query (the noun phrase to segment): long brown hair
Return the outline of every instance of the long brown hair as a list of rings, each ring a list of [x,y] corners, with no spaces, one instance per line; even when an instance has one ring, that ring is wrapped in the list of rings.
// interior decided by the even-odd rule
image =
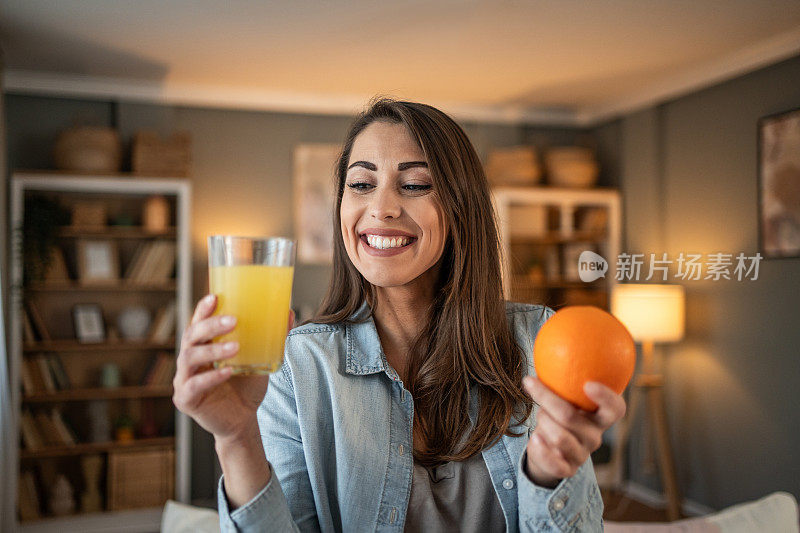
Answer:
[[[345,321],[366,301],[372,309],[375,302],[374,288],[353,265],[347,254],[341,232],[340,210],[348,163],[355,138],[372,122],[384,121],[406,125],[426,156],[435,191],[439,197],[448,231],[432,307],[419,311],[428,313],[427,325],[416,339],[410,352],[406,387],[414,399],[415,436],[423,438],[414,458],[426,465],[465,460],[492,444],[504,434],[516,436],[509,428],[513,416],[515,425],[530,415],[533,402],[522,390],[521,381],[526,371],[526,359],[509,328],[502,289],[499,239],[487,181],[480,160],[464,131],[446,114],[426,104],[379,98],[355,120],[348,133],[336,167],[337,194],[334,215],[334,241],[332,279],[314,322],[333,323]],[[476,387],[480,401],[476,424],[470,435],[459,445],[471,425],[468,414],[470,389]]]

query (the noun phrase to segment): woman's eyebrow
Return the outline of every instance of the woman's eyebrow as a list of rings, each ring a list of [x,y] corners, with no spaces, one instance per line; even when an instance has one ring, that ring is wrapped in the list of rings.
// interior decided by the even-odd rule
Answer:
[[[398,170],[403,171],[408,169],[417,167],[428,168],[428,164],[424,161],[413,161],[409,162],[398,163]],[[368,170],[373,171],[377,171],[377,166],[373,163],[366,161],[360,161],[356,161],[349,165],[348,170],[354,167],[362,167]]]
[[[377,167],[375,164],[365,161],[357,161],[348,166],[348,170],[358,166],[365,168],[368,170],[373,171],[377,171]]]
[[[398,165],[398,170],[401,171],[416,167],[428,168],[428,164],[424,161],[413,161],[411,162],[403,162]]]

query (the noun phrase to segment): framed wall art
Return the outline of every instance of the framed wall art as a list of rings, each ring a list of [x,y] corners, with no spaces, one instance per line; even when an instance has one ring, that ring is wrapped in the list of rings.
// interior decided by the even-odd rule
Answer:
[[[765,117],[759,120],[758,194],[759,200],[759,249],[764,258],[793,258],[800,257],[800,108],[793,110]]]
[[[335,188],[335,166],[342,147],[337,144],[301,144],[296,146],[294,154],[294,212],[295,234],[298,243],[297,254],[297,263],[314,264],[330,264],[332,259],[333,241],[333,215]]]

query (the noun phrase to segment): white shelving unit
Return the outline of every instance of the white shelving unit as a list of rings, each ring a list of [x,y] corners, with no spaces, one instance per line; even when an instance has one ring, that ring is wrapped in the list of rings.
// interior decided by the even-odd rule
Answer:
[[[190,317],[191,294],[190,185],[185,179],[149,178],[135,176],[85,177],[42,172],[38,173],[27,172],[13,174],[11,186],[11,220],[14,243],[11,266],[10,360],[10,394],[12,405],[11,427],[3,429],[4,448],[10,451],[10,465],[17,465],[17,469],[3,479],[5,497],[16,499],[21,455],[19,425],[23,401],[21,389],[21,365],[26,347],[23,343],[23,276],[22,231],[26,193],[38,192],[50,195],[80,196],[114,198],[119,202],[140,201],[150,195],[162,195],[172,200],[175,211],[176,274],[173,286],[168,287],[162,298],[171,298],[168,294],[174,294],[176,309],[175,355],[181,334]],[[156,531],[160,528],[161,508],[151,508],[84,514],[19,523],[15,503],[5,502],[4,509],[14,509],[13,517],[4,516],[0,529],[15,531]],[[191,474],[191,427],[189,418],[175,410],[174,435],[175,469],[174,498],[187,504],[190,500]],[[141,298],[153,298],[142,292]],[[80,502],[80,494],[76,492],[75,497]],[[134,291],[128,289],[126,295]]]
[[[607,307],[607,296],[615,283],[614,270],[621,243],[621,203],[619,191],[611,189],[573,189],[546,187],[503,187],[492,189],[492,199],[498,219],[504,260],[503,267],[503,282],[506,299],[553,305],[578,303],[562,297],[566,290],[586,294],[601,307]],[[607,259],[609,268],[604,277],[592,283],[584,283],[577,278],[577,259],[574,250],[590,249]],[[526,262],[536,264],[532,269],[537,276],[528,275]],[[591,292],[602,297],[592,299]]]

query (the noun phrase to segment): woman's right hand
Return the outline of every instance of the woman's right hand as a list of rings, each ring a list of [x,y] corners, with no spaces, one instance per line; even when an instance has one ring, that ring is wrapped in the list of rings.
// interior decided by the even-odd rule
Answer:
[[[233,331],[236,325],[235,316],[212,316],[217,304],[216,295],[208,295],[198,303],[190,324],[184,332],[178,357],[176,373],[173,382],[173,402],[178,409],[191,417],[202,427],[214,435],[216,441],[232,441],[250,433],[257,428],[256,412],[267,390],[268,375],[238,376],[231,380],[232,369],[228,367],[214,368],[212,363],[232,358],[238,351],[239,347],[237,342],[217,343],[212,342],[214,338]],[[290,314],[289,325],[291,330],[294,317]]]

